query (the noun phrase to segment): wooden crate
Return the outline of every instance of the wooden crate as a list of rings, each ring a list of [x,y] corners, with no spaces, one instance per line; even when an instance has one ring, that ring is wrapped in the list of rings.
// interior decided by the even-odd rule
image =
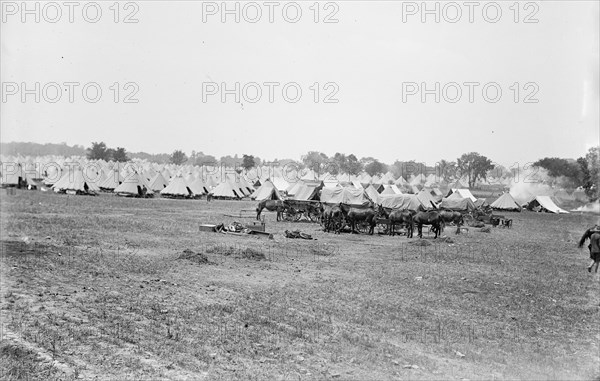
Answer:
[[[210,232],[216,232],[216,225],[208,224],[200,224],[199,227],[199,231]]]
[[[252,222],[250,223],[245,225],[245,227],[249,229],[254,231],[265,232],[266,230],[265,224],[263,223],[256,222]]]

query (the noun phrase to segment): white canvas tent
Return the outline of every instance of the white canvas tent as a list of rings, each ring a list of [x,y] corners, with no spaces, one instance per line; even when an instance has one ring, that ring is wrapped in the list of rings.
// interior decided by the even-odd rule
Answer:
[[[369,197],[364,190],[360,190],[353,187],[340,187],[336,188],[322,188],[321,193],[320,201],[326,203],[331,203],[335,204],[342,203],[352,205],[362,205],[370,201],[371,201]]]
[[[370,185],[365,189],[364,190],[372,201],[376,203],[379,203],[380,195],[374,187],[373,185]],[[362,191],[362,186],[361,189]]]
[[[451,190],[447,196],[449,196],[454,193],[458,193],[462,198],[467,198],[472,199],[470,200],[474,202],[478,199],[477,198],[473,196],[469,189],[451,189]]]
[[[190,189],[195,196],[203,195],[208,193],[208,190],[201,178],[202,177],[195,177],[188,185]]]
[[[178,175],[173,177],[167,186],[163,190],[159,191],[162,196],[173,197],[189,197],[193,195],[193,193],[185,180],[181,175]]]
[[[432,204],[437,206],[437,202],[436,199],[432,196],[430,192],[425,189],[420,190],[416,195],[423,205],[430,207],[432,207]]]
[[[270,200],[283,200],[276,186],[268,179],[263,182],[263,184],[249,197],[252,199],[257,201]]]
[[[156,192],[160,192],[162,190],[168,185],[168,182],[160,172],[159,172],[150,180],[149,185],[150,189],[151,189]]]
[[[123,181],[123,177],[117,169],[110,171],[105,180],[104,181],[99,183],[99,188],[105,190],[113,190],[119,186]]]
[[[96,194],[100,190],[98,186],[93,182],[87,180],[84,175],[82,170],[79,167],[78,169],[65,171],[63,175],[60,180],[55,183],[52,187],[55,192],[63,192],[77,194]]]
[[[145,181],[144,177],[136,172],[134,172],[126,177],[122,183],[115,188],[113,192],[119,196],[134,197],[140,196],[151,195],[153,194],[153,190],[148,188]]]
[[[536,210],[549,212],[559,214],[566,214],[570,213],[566,211],[557,206],[552,199],[548,196],[536,196],[528,202],[523,206],[529,210]]]
[[[492,208],[498,210],[505,210],[509,211],[513,210],[516,211],[520,211],[521,207],[517,204],[513,197],[509,193],[505,193],[502,195],[489,206]]]
[[[432,207],[431,206],[423,205],[416,195],[410,194],[401,194],[397,195],[380,195],[378,203],[383,207],[389,209],[395,209],[417,211],[423,208],[427,209]]]
[[[233,186],[229,181],[225,181],[216,186],[211,192],[214,197],[227,198],[242,198],[245,196],[238,191],[240,190]]]

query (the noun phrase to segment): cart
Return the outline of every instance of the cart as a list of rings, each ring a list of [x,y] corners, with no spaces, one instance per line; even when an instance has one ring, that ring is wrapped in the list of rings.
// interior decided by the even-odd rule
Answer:
[[[283,217],[284,221],[293,222],[305,221],[310,222],[319,222],[321,217],[320,201],[298,200],[284,200],[284,208]]]

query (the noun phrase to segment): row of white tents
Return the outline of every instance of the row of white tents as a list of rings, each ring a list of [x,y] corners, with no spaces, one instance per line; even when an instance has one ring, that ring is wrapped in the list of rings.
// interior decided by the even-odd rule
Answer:
[[[257,200],[288,197],[299,200],[315,199],[316,195],[327,189],[356,189],[364,193],[368,199],[378,203],[402,195],[410,194],[417,198],[421,204],[429,205],[433,202],[444,207],[469,209],[481,205],[484,201],[473,196],[463,183],[464,179],[457,179],[449,183],[432,174],[411,176],[407,181],[402,177],[397,178],[390,172],[380,176],[373,176],[363,173],[357,176],[349,175],[332,176],[328,174],[319,175],[311,170],[294,172],[286,167],[263,167],[239,174],[232,168],[223,168],[167,165],[138,161],[131,163],[116,163],[100,161],[90,161],[79,158],[6,158],[2,157],[2,185],[14,185],[26,181],[31,187],[50,187],[56,192],[81,193],[96,193],[100,191],[109,191],[122,196],[150,196],[158,194],[167,197],[196,197],[210,193],[216,197],[237,199],[247,197]],[[519,210],[523,207],[559,213],[566,212],[555,204],[552,198],[547,196],[533,196],[524,204],[519,205],[508,192],[490,205],[498,210]],[[585,198],[578,194],[570,195],[560,189],[560,198]],[[510,179],[498,179],[499,182],[510,183]]]
[[[387,186],[379,193],[372,184],[365,188],[361,183],[343,187],[339,184],[332,186],[317,182],[299,182],[297,188],[290,197],[295,200],[317,200],[327,203],[341,203],[361,205],[370,200],[387,208],[394,208],[416,210],[420,208],[428,209],[438,207],[454,210],[473,210],[482,205],[487,205],[486,200],[477,198],[467,189],[451,189],[446,197],[441,197],[432,189],[424,188],[416,194],[403,194],[399,189],[389,193]],[[506,191],[489,205],[492,209],[504,211],[520,211],[524,208],[529,210],[542,211],[560,214],[568,212],[561,208],[548,196],[535,196],[521,205]],[[260,201],[269,199],[274,200],[283,200],[284,198],[273,182],[267,180],[251,195],[252,199]]]
[[[196,177],[200,177],[207,182],[209,186],[215,186],[224,181],[225,174],[236,173],[236,168],[228,168],[220,166],[199,166],[187,165],[159,164],[137,159],[131,162],[123,163],[108,162],[101,160],[92,161],[79,157],[66,158],[53,156],[37,157],[3,157],[0,160],[10,166],[18,165],[17,170],[11,170],[3,165],[3,170],[8,169],[9,176],[15,175],[22,170],[26,177],[49,177],[57,181],[61,173],[73,166],[92,166],[100,178],[95,182],[100,186],[100,181],[110,177],[114,170],[118,171],[121,176],[125,176],[131,166],[149,179],[160,172],[167,181],[177,174],[181,174],[185,177],[192,175]],[[293,164],[285,166],[264,166],[253,168],[245,173],[245,179],[254,184],[269,179],[282,191],[300,180],[305,181],[322,181],[326,183],[345,182],[351,183],[393,185],[400,187],[432,187],[442,185],[447,185],[456,188],[464,188],[467,181],[466,175],[450,182],[433,173],[411,175],[406,178],[396,176],[390,171],[382,175],[371,176],[365,172],[357,175],[343,174],[333,175],[329,173],[318,173],[310,169],[300,169]],[[494,178],[489,181],[496,184],[509,185],[510,178]],[[212,180],[217,183],[211,185]]]

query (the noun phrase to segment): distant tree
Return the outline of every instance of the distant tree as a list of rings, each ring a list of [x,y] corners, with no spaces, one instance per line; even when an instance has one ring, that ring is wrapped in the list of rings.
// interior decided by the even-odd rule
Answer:
[[[437,168],[436,175],[440,180],[449,181],[455,177],[456,177],[457,164],[453,161],[447,161],[443,159],[438,162]]]
[[[363,171],[363,165],[357,158],[354,154],[351,154],[347,156],[346,170],[348,174],[353,175],[357,175]]]
[[[553,158],[546,157],[535,162],[532,166],[547,169],[549,176],[555,178],[563,176],[568,178],[578,185],[581,183],[583,175],[581,166],[578,162],[560,158],[552,157]]]
[[[600,196],[600,151],[599,147],[591,147],[585,157],[581,157],[577,159],[577,163],[579,164],[581,173],[581,182],[586,194],[590,199],[590,201],[596,201]]]
[[[242,159],[238,158],[237,154],[233,156],[233,157],[229,155],[221,157],[220,159],[220,163],[226,167],[234,167],[238,166],[242,164]]]
[[[306,155],[302,156],[302,161],[305,166],[310,169],[318,173],[320,173],[328,159],[327,155],[323,153],[315,151],[309,151]]]
[[[87,158],[91,160],[106,160],[106,161],[110,160],[110,153],[107,148],[106,144],[103,142],[92,142],[92,147],[87,149]]]
[[[106,160],[113,160],[115,154],[115,150],[111,148],[107,148],[106,153]]]
[[[330,163],[328,163],[326,170],[333,175],[337,176],[339,174],[344,173],[348,173],[348,159],[345,154],[339,153],[337,151],[331,159]]]
[[[128,156],[133,159],[139,159],[146,160],[150,162],[158,163],[163,164],[170,163],[170,161],[171,155],[169,154],[164,153],[160,154],[150,154],[143,152],[138,152],[136,153],[129,153]]]
[[[170,162],[177,165],[180,165],[184,163],[188,160],[187,156],[184,152],[180,150],[175,150],[172,154],[170,158]]]
[[[43,144],[28,142],[10,142],[6,143],[2,142],[0,145],[0,151],[3,155],[18,156],[40,156],[53,155],[69,157],[70,156],[86,156],[87,150],[81,145],[68,146],[66,143],[60,144],[49,143]]]
[[[243,156],[242,163],[242,167],[247,171],[256,166],[254,156],[252,155],[248,155],[244,154]]]
[[[406,161],[402,161],[396,160],[390,167],[389,165],[389,170],[393,173],[396,178],[398,178],[402,176],[405,180],[409,179],[411,175],[416,175],[421,173],[425,173],[426,167],[424,163],[419,163],[414,160]]]
[[[371,176],[372,176],[385,173],[387,170],[387,166],[377,160],[374,160],[367,164],[364,168],[367,173]]]
[[[125,162],[129,161],[125,148],[121,147],[117,147],[114,151],[112,155],[112,159],[117,162]]]
[[[365,166],[370,163],[376,161],[376,159],[372,157],[368,156],[370,157],[363,157],[359,160],[362,165]]]
[[[195,165],[202,166],[202,165],[213,166],[217,165],[217,160],[214,156],[205,154],[201,151],[194,151],[195,155],[195,159],[191,162]]]
[[[467,175],[468,183],[469,188],[473,188],[475,185],[478,179],[482,179],[486,177],[488,171],[494,169],[494,165],[492,164],[491,160],[486,157],[475,152],[463,154],[460,158],[457,159],[457,166],[461,173]]]

